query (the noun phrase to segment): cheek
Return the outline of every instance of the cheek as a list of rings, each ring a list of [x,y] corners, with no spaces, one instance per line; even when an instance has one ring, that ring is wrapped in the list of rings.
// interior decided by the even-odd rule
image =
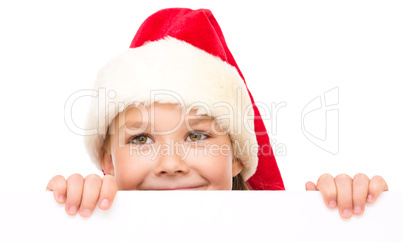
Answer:
[[[152,161],[151,157],[144,155],[140,156],[134,152],[130,152],[130,148],[126,147],[117,149],[112,156],[114,161],[115,169],[115,176],[119,186],[119,190],[137,190],[137,187],[141,184],[145,177],[153,171],[152,166]]]
[[[208,180],[209,184],[208,189],[213,190],[232,190],[232,154],[228,155],[216,154],[213,152],[208,152],[208,153],[196,156],[189,157],[194,168],[199,172],[201,176]]]

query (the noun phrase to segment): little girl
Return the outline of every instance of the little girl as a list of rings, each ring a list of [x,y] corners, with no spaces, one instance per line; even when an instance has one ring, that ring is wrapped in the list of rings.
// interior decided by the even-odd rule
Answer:
[[[57,203],[64,203],[67,214],[74,215],[78,212],[83,216],[90,216],[97,203],[101,209],[109,209],[118,190],[284,190],[284,185],[271,148],[266,130],[258,109],[245,83],[243,76],[227,46],[219,26],[211,12],[205,9],[195,10],[174,8],[161,10],[151,16],[141,25],[128,50],[111,61],[100,71],[94,87],[98,93],[91,105],[86,127],[92,134],[85,137],[86,148],[92,160],[104,173],[104,178],[92,174],[84,178],[77,173],[66,179],[61,176],[53,176],[46,189],[53,191]],[[333,178],[330,174],[323,174],[316,183],[306,182],[306,190],[320,190],[328,208],[338,207],[340,215],[344,218],[362,214],[366,202],[374,202],[381,192],[389,189],[381,176],[375,176],[370,180],[365,174],[357,174],[353,179],[343,173]]]

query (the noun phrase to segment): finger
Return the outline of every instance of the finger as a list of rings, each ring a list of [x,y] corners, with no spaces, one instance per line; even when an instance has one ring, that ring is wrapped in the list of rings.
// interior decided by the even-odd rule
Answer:
[[[317,190],[316,186],[313,182],[310,181],[306,182],[305,187],[306,191],[317,191]]]
[[[53,191],[53,194],[56,201],[57,202],[61,204],[65,202],[66,196],[66,188],[67,186],[66,181],[64,177],[60,175],[56,175],[58,176],[53,177],[49,182],[46,189],[48,191]]]
[[[368,193],[369,179],[365,174],[359,173],[354,176],[353,181],[353,190],[352,188],[353,196],[353,212],[355,215],[359,215],[363,213],[364,212],[367,195]]]
[[[67,178],[67,198],[65,207],[66,211],[69,215],[75,215],[77,212],[81,202],[83,190],[84,181],[83,177],[79,174],[74,174]]]
[[[388,191],[388,186],[384,179],[380,176],[375,176],[370,180],[369,185],[368,193],[367,202],[372,203],[376,200],[383,191]]]
[[[86,217],[90,216],[96,205],[98,200],[102,184],[102,179],[97,175],[92,174],[85,177],[84,182],[83,194],[79,212],[81,216]]]
[[[337,204],[336,199],[337,201],[337,191],[334,179],[330,174],[324,174],[319,177],[319,178],[317,182],[316,189],[320,191],[323,197],[324,201],[324,202],[328,208],[332,208],[330,209],[336,208]]]
[[[352,178],[349,176],[345,174],[341,174],[335,177],[335,181],[337,192],[337,197],[339,214],[344,218],[349,218],[352,216],[353,206],[352,182]]]
[[[118,188],[117,182],[114,176],[108,175],[103,176],[103,181],[100,195],[99,200],[99,202],[98,207],[104,210],[110,208],[111,204],[112,204],[117,192]]]

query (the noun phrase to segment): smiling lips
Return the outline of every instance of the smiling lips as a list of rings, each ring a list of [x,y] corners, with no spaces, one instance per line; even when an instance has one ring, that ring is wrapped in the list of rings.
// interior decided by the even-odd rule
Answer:
[[[144,189],[141,190],[158,190],[162,191],[175,190],[205,190],[202,188],[206,187],[203,185],[202,186],[186,187],[169,188],[158,188]]]

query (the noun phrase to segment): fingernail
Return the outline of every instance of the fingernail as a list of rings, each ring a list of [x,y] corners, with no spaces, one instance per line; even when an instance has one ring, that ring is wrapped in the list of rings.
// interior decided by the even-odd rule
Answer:
[[[360,206],[354,206],[354,213],[358,213],[357,214],[361,212],[362,210]]]
[[[59,201],[62,202],[63,202],[65,198],[64,195],[60,195],[59,197]]]
[[[336,201],[330,201],[328,204],[329,207],[331,208],[335,208],[337,206]]]
[[[343,213],[344,217],[347,217],[351,216],[351,211],[347,209],[343,210]]]
[[[102,200],[101,205],[101,207],[105,208],[109,206],[109,201],[107,199],[103,199],[105,200]]]
[[[81,211],[81,215],[85,217],[87,217],[91,214],[91,210],[89,209],[84,209]]]
[[[73,214],[76,213],[77,209],[75,206],[71,206],[69,210],[69,212]]]
[[[367,200],[369,202],[373,201],[373,196],[372,195],[368,195]]]

